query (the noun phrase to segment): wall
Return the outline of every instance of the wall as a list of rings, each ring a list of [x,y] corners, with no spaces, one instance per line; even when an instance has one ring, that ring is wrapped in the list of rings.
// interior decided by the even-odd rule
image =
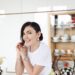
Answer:
[[[11,74],[9,75],[14,75],[16,74],[12,72],[15,72],[15,68],[16,54],[16,45],[20,40],[20,29],[23,23],[27,21],[35,21],[39,23],[42,30],[42,32],[44,36],[43,42],[44,41],[47,45],[48,43],[48,25],[47,27],[48,23],[48,14],[46,13],[38,13],[40,14],[36,13],[33,14],[31,13],[27,14],[12,14],[4,15],[0,15],[0,37],[1,35],[0,40],[0,56],[6,57],[5,58],[5,60],[2,66],[1,66],[3,70],[3,74],[4,73],[3,75],[7,75]]]
[[[3,69],[3,73],[6,75],[12,75],[12,74],[13,71],[14,72],[15,69],[15,65],[16,55],[16,45],[19,41],[20,43],[20,29],[22,24],[26,21],[33,21],[34,17],[33,14],[25,14],[21,15],[23,14],[17,14],[19,15],[13,14],[15,15],[4,15],[2,16],[1,14],[0,19],[0,37],[1,35],[0,40],[0,56],[5,57],[5,59],[3,65],[1,65],[2,69]],[[8,73],[7,74],[6,69],[10,72],[11,72],[11,73]],[[16,74],[14,73],[13,73],[13,75]]]

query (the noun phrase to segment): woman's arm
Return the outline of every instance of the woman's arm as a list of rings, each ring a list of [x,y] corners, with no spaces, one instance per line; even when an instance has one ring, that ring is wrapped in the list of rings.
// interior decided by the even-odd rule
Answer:
[[[17,58],[15,67],[16,71],[16,75],[22,75],[24,71],[24,66],[21,60],[19,58],[18,60]]]
[[[39,74],[42,70],[44,67],[39,65],[36,65],[33,67],[27,55],[27,51],[24,49],[22,49],[20,53],[22,58],[23,63],[29,75],[39,75]]]
[[[42,70],[44,67],[39,65],[36,65],[33,67],[29,59],[30,58],[26,58],[26,57],[22,59],[25,67],[27,71],[29,74],[30,75],[39,75],[39,74]]]
[[[16,72],[16,75],[22,75],[24,71],[24,67],[20,54],[19,49],[20,49],[18,45],[17,45],[16,49],[17,47],[17,56],[15,68]]]

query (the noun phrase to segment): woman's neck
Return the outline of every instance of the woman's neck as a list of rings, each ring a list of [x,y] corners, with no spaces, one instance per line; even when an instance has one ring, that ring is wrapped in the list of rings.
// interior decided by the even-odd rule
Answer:
[[[34,45],[30,47],[30,51],[33,52],[38,49],[40,45],[40,41],[36,42],[38,43],[34,43]]]

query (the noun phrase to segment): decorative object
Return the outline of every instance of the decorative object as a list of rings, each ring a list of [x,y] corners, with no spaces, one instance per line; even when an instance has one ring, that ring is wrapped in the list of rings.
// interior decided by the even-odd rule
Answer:
[[[3,69],[2,71],[1,65],[2,65],[4,60],[2,60],[6,57],[0,57],[0,75],[2,75]]]
[[[2,75],[3,70],[2,70],[0,66],[0,75]]]

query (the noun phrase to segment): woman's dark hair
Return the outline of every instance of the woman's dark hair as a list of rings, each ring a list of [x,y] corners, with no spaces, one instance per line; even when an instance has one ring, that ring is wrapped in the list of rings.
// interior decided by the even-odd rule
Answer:
[[[41,31],[39,24],[35,22],[28,22],[24,23],[21,29],[21,32],[20,37],[23,44],[24,44],[23,35],[24,30],[27,26],[31,26],[36,32],[40,32],[38,31],[42,32]],[[43,40],[43,36],[41,32],[41,37],[40,35],[39,39],[41,42]]]

